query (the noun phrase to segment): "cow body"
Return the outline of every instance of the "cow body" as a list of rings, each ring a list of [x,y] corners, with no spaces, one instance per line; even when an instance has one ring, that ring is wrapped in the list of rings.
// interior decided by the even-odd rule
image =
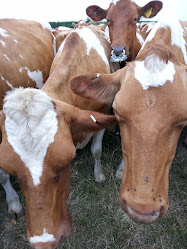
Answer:
[[[73,76],[84,73],[93,72],[98,73],[98,78],[100,73],[110,73],[110,64],[109,60],[110,56],[110,48],[109,44],[104,37],[104,33],[100,33],[101,30],[97,31],[97,27],[87,24],[87,26],[82,25],[78,28],[71,32],[64,42],[62,43],[54,60],[51,67],[50,76],[46,83],[42,89],[46,92],[52,97],[66,102],[78,107],[82,109],[92,110],[97,111],[102,113],[106,113],[109,109],[109,105],[97,103],[83,99],[72,92],[69,83],[69,81]],[[103,182],[105,178],[102,168],[101,161],[102,143],[102,139],[104,132],[100,130],[99,134],[95,134],[96,138],[91,148],[93,156],[95,160],[94,170],[95,174],[95,180],[98,182]],[[78,149],[83,148],[89,141],[91,137],[86,138],[84,134],[80,134],[80,138],[77,133],[76,136],[73,136],[75,143]],[[56,38],[58,39],[58,35]]]
[[[51,64],[54,57],[53,40],[50,29],[50,25],[45,25],[32,21],[12,19],[0,19],[0,48],[1,54],[0,65],[1,63],[0,72],[0,105],[2,109],[3,99],[7,91],[20,86],[41,88],[46,80],[48,78]],[[6,197],[8,204],[8,209],[11,214],[11,219],[14,223],[14,213],[19,214],[21,211],[21,205],[18,196],[12,188],[9,180],[9,176],[0,170],[0,181],[6,192]]]
[[[71,162],[75,155],[76,146],[81,144],[86,138],[92,134],[108,127],[116,122],[115,117],[102,114],[107,112],[108,108],[108,104],[96,103],[82,99],[71,91],[69,83],[70,78],[74,75],[85,72],[95,72],[99,78],[99,73],[110,73],[109,61],[110,53],[110,47],[107,41],[96,32],[84,27],[70,32],[59,48],[56,56],[51,67],[50,76],[41,90],[29,88],[25,89],[21,88],[7,94],[1,115],[1,126],[3,141],[0,147],[0,164],[3,170],[17,177],[23,191],[26,201],[27,234],[29,242],[32,248],[42,249],[57,248],[60,243],[69,235],[71,228],[71,217],[68,210],[66,201],[69,196],[71,168]],[[98,148],[93,146],[92,150],[98,155]]]
[[[158,1],[153,1],[149,3],[142,7],[138,6],[135,1],[127,0],[118,0],[120,1],[113,0],[110,5],[108,9],[103,9],[98,6],[92,5],[94,6],[89,6],[86,10],[87,15],[94,21],[100,21],[105,18],[107,19],[107,23],[109,30],[109,34],[111,43],[112,53],[111,57],[111,61],[116,62],[120,62],[128,60],[129,61],[134,60],[141,47],[138,37],[136,35],[136,26],[138,22],[141,17],[147,18],[151,18],[155,16],[159,12],[162,7],[162,2]]]
[[[0,61],[1,65],[0,72],[0,81],[1,85],[0,92],[1,99],[0,103],[1,107],[3,102],[2,97],[7,91],[19,86],[28,87],[32,87],[41,88],[47,79],[49,75],[50,67],[54,57],[53,38],[49,29],[51,27],[42,26],[42,24],[32,21],[21,20],[11,19],[0,19],[0,50],[2,55]]]
[[[168,198],[168,179],[169,169],[175,154],[178,139],[182,130],[187,124],[187,52],[187,36],[186,23],[179,22],[175,16],[169,12],[167,7],[162,17],[149,34],[142,48],[135,61],[131,62],[124,68],[111,75],[101,75],[97,82],[93,82],[98,88],[92,88],[92,79],[95,75],[84,75],[74,78],[71,83],[73,91],[80,95],[88,99],[93,98],[102,101],[110,101],[115,96],[113,104],[120,128],[123,156],[125,162],[125,166],[122,179],[122,184],[119,197],[120,203],[123,208],[134,221],[148,224],[154,222],[165,215],[167,211],[169,203]]]

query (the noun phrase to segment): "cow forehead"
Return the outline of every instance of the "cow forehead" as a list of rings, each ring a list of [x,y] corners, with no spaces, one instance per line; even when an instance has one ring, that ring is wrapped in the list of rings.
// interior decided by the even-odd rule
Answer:
[[[29,170],[33,180],[34,185],[36,186],[40,184],[40,178],[43,172],[43,162],[47,152],[49,145],[54,141],[54,137],[57,131],[58,127],[58,122],[51,99],[43,92],[36,89],[26,89],[20,88],[8,94],[5,99],[6,101],[3,107],[4,112],[6,117],[5,124],[5,129],[7,134],[7,138],[9,143],[17,154],[18,154],[22,161]]]
[[[121,78],[121,89],[116,95],[113,105],[116,110],[118,110],[123,117],[123,113],[129,114],[134,113],[138,110],[142,109],[143,107],[145,111],[151,108],[155,107],[158,102],[158,96],[160,100],[163,96],[160,95],[160,92],[166,92],[161,90],[163,86],[167,83],[171,84],[175,84],[175,76],[176,72],[174,64],[170,61],[167,62],[162,61],[157,55],[153,54],[148,56],[145,60],[133,62],[128,65],[126,70],[124,70],[124,74]],[[150,92],[154,92],[154,94],[150,94]],[[156,90],[160,90],[157,93]]]
[[[153,54],[149,56],[143,61],[136,61],[135,63],[134,76],[136,80],[140,83],[143,89],[146,90],[150,87],[157,87],[162,86],[168,81],[171,83],[173,83],[175,73],[175,69],[174,64],[170,61],[167,63],[160,59],[156,54]]]
[[[124,18],[127,14],[130,17],[137,13],[137,6],[136,6],[134,1],[129,0],[123,1],[124,0],[120,0],[118,1],[113,1],[108,10],[107,17],[111,17],[109,18],[113,19],[117,17],[121,17],[122,22]],[[120,15],[124,14],[123,15],[123,16]]]

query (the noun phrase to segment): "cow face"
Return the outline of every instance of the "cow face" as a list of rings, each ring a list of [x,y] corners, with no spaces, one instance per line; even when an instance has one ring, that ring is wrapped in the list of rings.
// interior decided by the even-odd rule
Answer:
[[[181,66],[180,70],[176,65],[173,79],[167,80],[164,86],[150,87],[146,90],[143,89],[137,78],[133,77],[137,66],[130,66],[128,70],[123,84],[116,96],[113,104],[120,127],[123,155],[125,163],[119,200],[122,207],[134,221],[148,224],[153,222],[164,216],[168,208],[168,185],[169,169],[175,154],[177,143],[182,129],[186,124],[186,116],[187,107],[186,105],[187,93],[183,93],[184,86],[183,82],[186,77],[186,72]],[[184,75],[181,78],[179,71]]]
[[[71,162],[75,155],[75,146],[73,142],[72,133],[97,131],[106,127],[115,122],[115,117],[89,111],[83,111],[63,102],[53,101],[42,90],[30,89],[18,89],[10,93],[6,98],[0,120],[2,135],[2,142],[0,146],[0,167],[6,172],[17,177],[24,194],[26,201],[26,209],[27,229],[28,239],[32,248],[42,249],[55,248],[68,236],[71,230],[71,217],[68,210],[66,201],[68,197],[70,188]],[[92,121],[91,114],[95,118],[96,122]]]
[[[107,19],[107,24],[109,28],[109,33],[111,44],[112,51],[111,56],[111,61],[114,62],[125,61],[128,57],[128,60],[133,60],[136,56],[140,48],[140,44],[135,41],[137,41],[136,34],[136,26],[137,22],[140,17],[151,18],[155,16],[162,8],[162,2],[158,1],[154,1],[150,2],[143,7],[139,7],[134,1],[128,0],[119,0],[117,1],[112,1],[112,2],[107,10],[105,10],[97,6],[89,6],[86,11],[87,15],[94,21],[99,21],[105,18]]]
[[[120,126],[122,149],[125,165],[119,199],[122,207],[134,221],[149,224],[164,216],[168,208],[168,181],[169,169],[175,154],[178,139],[182,129],[187,125],[187,93],[186,89],[187,83],[187,68],[183,65],[174,64],[172,58],[164,60],[154,55],[148,57],[143,61],[138,61],[133,63],[111,75],[101,75],[98,79],[92,75],[84,75],[76,77],[71,81],[73,91],[81,96],[101,101],[108,101],[115,97],[113,104],[115,114]],[[120,84],[121,88],[115,96]]]

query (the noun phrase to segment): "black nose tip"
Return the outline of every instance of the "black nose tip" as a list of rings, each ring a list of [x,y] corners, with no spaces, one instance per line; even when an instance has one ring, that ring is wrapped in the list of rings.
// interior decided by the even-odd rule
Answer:
[[[123,50],[125,50],[126,47],[124,46],[120,47],[112,47],[112,50],[116,56],[120,56],[118,55],[122,54]]]

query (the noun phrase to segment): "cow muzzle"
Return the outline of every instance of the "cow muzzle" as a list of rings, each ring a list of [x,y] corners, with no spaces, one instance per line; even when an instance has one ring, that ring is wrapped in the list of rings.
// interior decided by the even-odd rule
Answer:
[[[137,207],[131,207],[125,200],[121,200],[120,203],[123,209],[128,215],[131,219],[137,223],[150,224],[155,222],[163,216],[165,216],[164,215],[166,211],[164,206],[156,207],[151,207],[147,208],[146,204],[143,208],[142,204],[141,207],[137,205],[135,206]]]
[[[31,246],[32,249],[54,249],[58,248],[61,244],[62,242],[63,244],[64,240],[66,240],[67,237],[66,236],[62,236],[58,242],[41,242],[33,244]]]
[[[110,61],[113,62],[121,62],[126,60],[127,59],[126,50],[125,51],[126,47],[124,46],[120,47],[112,47],[111,56]]]

